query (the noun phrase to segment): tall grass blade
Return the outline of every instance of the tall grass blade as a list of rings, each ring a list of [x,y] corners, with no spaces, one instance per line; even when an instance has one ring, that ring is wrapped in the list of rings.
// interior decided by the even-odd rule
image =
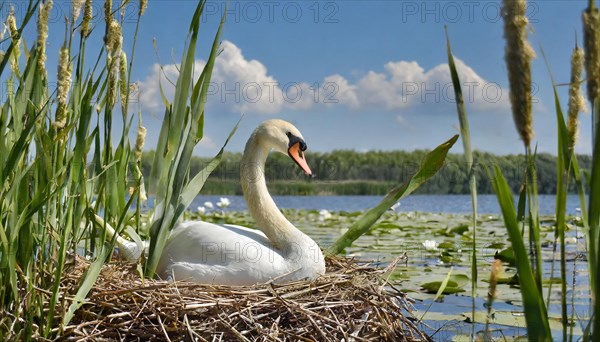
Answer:
[[[495,166],[493,175],[490,175],[502,213],[505,225],[508,231],[511,244],[514,252],[524,308],[525,318],[527,325],[528,339],[532,341],[547,341],[551,340],[551,333],[547,317],[547,313],[542,294],[539,288],[529,261],[528,255],[523,238],[521,234],[514,206],[513,199],[510,189],[498,166]]]
[[[105,261],[112,249],[105,246],[88,269],[82,276],[80,284],[71,304],[68,309],[63,319],[62,325],[64,326],[68,325],[73,318],[76,311],[85,301],[85,299],[99,275],[103,265],[104,265]]]
[[[419,319],[419,321],[423,321],[423,320],[425,316],[429,311],[433,304],[437,302],[438,299],[442,296],[444,291],[446,288],[451,277],[453,271],[453,267],[450,267],[450,269],[447,274],[446,276],[441,283],[438,290],[428,306]]]
[[[565,225],[566,216],[567,188],[569,180],[567,167],[567,163],[570,159],[570,152],[568,144],[569,138],[567,128],[565,123],[558,96],[554,85],[554,94],[556,109],[558,136],[557,178],[556,207],[556,232],[560,241],[561,302],[561,314],[563,330],[563,341],[567,341],[568,318],[566,297],[567,291],[565,237],[566,223]]]
[[[381,200],[379,204],[365,213],[350,227],[348,231],[332,244],[327,250],[328,254],[338,254],[369,230],[374,223],[394,204],[401,199],[407,196],[436,174],[443,166],[448,152],[460,136],[456,135],[437,147],[426,155],[422,161],[419,170],[404,184],[393,189]]]
[[[23,21],[17,32],[15,39],[16,40],[20,39],[23,31],[36,11],[37,6],[38,7],[41,0],[29,0],[29,2],[23,18]],[[2,75],[5,68],[9,60],[15,45],[11,42],[7,50],[5,51],[4,56],[0,61],[0,75]],[[4,4],[4,2],[1,3]]]
[[[180,197],[179,205],[177,208],[176,217],[181,215],[189,206],[193,200],[199,193],[207,179],[220,163],[226,146],[237,130],[241,121],[241,117],[230,133],[224,144],[218,153],[205,168],[197,173],[184,188]]]
[[[572,159],[572,152],[569,146],[570,137],[565,120],[553,77],[545,54],[542,49],[542,53],[552,81],[557,123],[558,150],[557,151],[557,179],[556,202],[556,234],[560,241],[561,306],[562,336],[563,341],[567,341],[568,323],[567,300],[566,254],[565,245],[567,192],[569,181],[569,171],[567,165]]]
[[[600,273],[597,267],[600,263],[598,259],[600,248],[599,230],[600,218],[600,133],[600,120],[595,120],[594,125],[596,134],[593,135],[593,148],[592,165],[590,178],[589,203],[588,216],[589,214],[589,225],[592,249],[589,254],[593,255],[596,268],[594,269],[595,273],[589,276],[595,277],[595,287],[592,297],[594,300],[594,310],[592,334],[596,335],[600,334]],[[593,105],[594,117],[600,117],[600,99],[596,98]]]
[[[150,236],[150,247],[146,267],[147,276],[153,276],[168,236],[168,232],[173,228],[188,204],[182,203],[182,194],[189,189],[188,194],[195,191],[196,195],[203,184],[202,177],[196,178],[194,184],[191,188],[186,188],[189,180],[190,161],[194,148],[203,136],[204,118],[204,107],[215,59],[218,53],[220,37],[225,20],[226,9],[223,15],[212,45],[209,58],[196,84],[193,83],[193,69],[201,14],[204,8],[205,1],[201,1],[198,5],[190,26],[190,34],[189,43],[184,55],[181,68],[177,82],[173,105],[167,108],[159,142],[159,149],[155,155],[154,165],[158,169],[151,177],[151,182],[155,180],[158,184],[154,220],[151,227]],[[189,106],[188,101],[191,88],[191,97]],[[220,153],[217,160],[220,160]]]
[[[471,264],[471,280],[472,314],[472,321],[475,321],[475,305],[477,281],[477,257],[476,253],[477,249],[477,187],[474,166],[474,162],[471,143],[469,124],[460,81],[452,52],[447,26],[445,28],[447,48],[448,63],[452,80],[455,95],[457,110],[460,126],[461,139],[463,143],[464,154],[467,167],[472,206],[472,241]],[[472,337],[475,333],[475,325],[472,325]]]

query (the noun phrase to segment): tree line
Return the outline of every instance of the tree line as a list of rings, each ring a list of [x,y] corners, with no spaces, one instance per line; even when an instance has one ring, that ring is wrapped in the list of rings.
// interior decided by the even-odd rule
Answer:
[[[271,154],[265,167],[267,183],[272,194],[283,195],[383,195],[394,186],[406,181],[414,174],[427,151],[417,150],[411,152],[401,151],[379,151],[359,152],[348,150],[339,150],[325,153],[313,152],[306,153],[307,160],[315,176],[309,180],[289,157],[281,154]],[[513,191],[518,192],[524,180],[526,164],[524,155],[496,155],[489,153],[476,151],[474,155],[478,194],[493,194],[492,183],[488,173],[495,165],[501,169]],[[443,169],[428,182],[421,186],[417,193],[426,194],[469,194],[467,167],[462,154],[449,154]],[[219,166],[211,175],[202,190],[202,194],[241,195],[241,187],[239,182],[241,153],[225,153]],[[536,160],[538,175],[538,188],[540,194],[554,194],[556,190],[556,156],[544,153],[539,153]],[[190,169],[192,176],[200,171],[210,162],[211,158],[193,157]],[[142,173],[148,177],[155,151],[150,151],[143,154],[142,163]],[[578,159],[581,169],[588,169],[591,164],[591,155],[579,155]],[[572,183],[569,191],[575,191]]]

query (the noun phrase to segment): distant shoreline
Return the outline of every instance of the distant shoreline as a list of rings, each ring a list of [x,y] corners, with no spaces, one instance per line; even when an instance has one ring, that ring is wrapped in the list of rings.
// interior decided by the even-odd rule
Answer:
[[[306,153],[306,157],[315,177],[309,180],[286,155],[274,153],[270,155],[264,170],[270,192],[275,195],[383,195],[393,188],[402,184],[414,174],[427,151],[418,150],[413,152],[397,151],[373,151],[369,152],[339,151],[324,153]],[[526,167],[524,155],[506,155],[502,156],[476,151],[474,155],[478,194],[493,194],[493,188],[487,171],[496,165],[501,169],[514,194],[518,192],[524,179]],[[431,179],[418,189],[417,194],[469,194],[467,168],[462,154],[449,154],[444,167]],[[239,168],[241,153],[225,153],[220,164],[209,177],[202,191],[203,194],[226,195],[242,195]],[[539,194],[556,194],[556,156],[545,153],[537,154],[538,190]],[[211,158],[192,157],[189,175],[196,175],[210,162]],[[155,151],[143,153],[142,162],[142,173],[147,177],[150,173],[151,165]],[[579,166],[583,171],[591,166],[591,155],[577,155]],[[569,190],[575,192],[574,184],[571,184]]]

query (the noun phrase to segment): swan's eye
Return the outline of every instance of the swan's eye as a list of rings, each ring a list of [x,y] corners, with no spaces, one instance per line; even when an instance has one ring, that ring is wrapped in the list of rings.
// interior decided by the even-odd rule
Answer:
[[[289,132],[286,132],[286,135],[289,139],[292,135],[291,132],[287,131]]]

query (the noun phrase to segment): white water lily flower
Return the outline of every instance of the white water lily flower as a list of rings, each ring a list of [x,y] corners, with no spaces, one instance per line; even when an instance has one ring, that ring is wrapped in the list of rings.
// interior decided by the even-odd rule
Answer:
[[[398,202],[396,203],[390,207],[391,210],[395,211],[401,206],[401,202]]]
[[[214,207],[212,203],[213,202],[207,201],[204,203],[204,207],[207,209],[213,209]]]
[[[206,212],[206,208],[204,206],[201,206],[197,207],[197,210],[200,215],[204,215]]]
[[[321,209],[323,210],[319,211],[319,216],[318,220],[321,222],[322,222],[328,219],[332,218],[332,214],[327,210],[325,209]]]
[[[577,244],[577,238],[575,237],[565,237],[565,244]]]
[[[218,201],[216,205],[220,208],[223,209],[227,207],[231,204],[230,200],[227,198],[221,197],[219,203]]]
[[[434,240],[425,240],[422,244],[427,251],[437,251],[439,243],[438,243]]]

